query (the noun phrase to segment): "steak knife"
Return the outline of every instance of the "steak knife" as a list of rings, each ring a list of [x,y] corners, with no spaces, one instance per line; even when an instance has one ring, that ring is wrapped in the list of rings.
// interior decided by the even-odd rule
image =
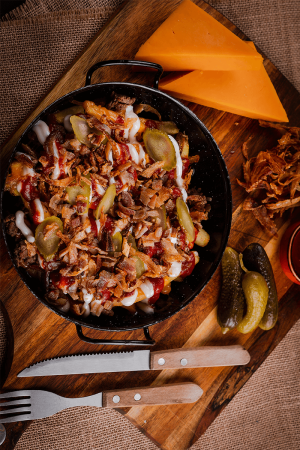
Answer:
[[[250,360],[250,355],[246,349],[239,345],[234,345],[230,346],[206,346],[195,348],[183,348],[151,352],[148,350],[140,350],[128,352],[77,355],[67,356],[44,360],[30,366],[19,373],[18,377],[46,376],[51,375],[62,375],[117,372],[136,371],[171,369],[225,366],[246,365]]]

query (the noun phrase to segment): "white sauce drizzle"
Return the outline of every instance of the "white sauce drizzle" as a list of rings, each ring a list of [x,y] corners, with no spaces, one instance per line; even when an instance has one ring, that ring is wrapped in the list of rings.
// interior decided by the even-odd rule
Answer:
[[[140,288],[144,293],[148,300],[150,298],[154,295],[154,290],[153,285],[149,280],[147,280],[141,284],[140,287]]]
[[[16,152],[16,156],[19,155],[23,155],[32,161],[32,157],[29,155],[25,153],[21,152]]]
[[[17,211],[16,214],[16,225],[20,230],[25,237],[28,242],[32,243],[36,240],[35,239],[32,232],[27,226],[24,221],[24,215],[25,215],[23,211]]]
[[[178,239],[175,237],[170,237],[170,241],[174,244],[177,244],[178,243]]]
[[[44,218],[44,210],[41,202],[40,199],[35,199],[34,201],[35,207],[38,212],[39,216],[38,222],[40,223],[43,222]]]
[[[54,140],[53,141],[53,147],[54,163],[54,170],[52,174],[52,179],[54,180],[58,179],[58,178],[60,174],[59,159],[59,155],[57,147]]]
[[[184,190],[184,185],[182,177],[183,167],[182,161],[180,153],[179,146],[176,140],[170,135],[168,135],[168,136],[173,144],[175,150],[176,156],[176,182],[182,194],[183,199],[186,203],[187,195],[187,193],[185,189]]]
[[[84,303],[83,307],[84,311],[82,315],[82,317],[86,317],[90,315],[90,307],[89,303]]]
[[[66,130],[71,133],[72,131],[73,133],[73,129],[70,121],[71,114],[64,116],[64,120],[63,123]]]
[[[132,160],[137,164],[139,164],[140,160],[140,158],[139,154],[136,149],[134,145],[132,144],[127,144]]]
[[[35,172],[33,168],[30,168],[26,166],[24,168],[23,166],[22,174],[23,176],[30,175],[31,177],[35,176]]]
[[[82,290],[83,294],[83,298],[84,302],[88,304],[92,301],[94,296],[93,295],[93,294],[88,293],[86,289],[84,287]]]
[[[180,262],[174,261],[176,262],[172,262],[171,266],[168,272],[168,275],[171,277],[178,277],[180,275],[181,271],[181,269],[182,263]]]
[[[100,219],[96,219],[98,220],[95,220],[97,228],[97,236],[99,234],[100,230],[100,225],[101,227],[100,223]]]
[[[109,160],[112,164],[113,166],[113,159],[112,148],[109,152],[108,157],[108,162]]]
[[[33,130],[36,134],[39,141],[43,146],[44,144],[46,139],[50,132],[48,125],[43,121],[40,120],[33,126]]]
[[[121,302],[124,306],[130,306],[134,304],[138,294],[138,292],[136,288],[131,295],[122,299]]]
[[[112,175],[112,177],[110,177],[109,181],[109,185],[114,184],[115,183],[115,179]]]
[[[127,128],[125,129],[124,130],[123,137],[126,139],[128,139],[129,135],[129,129]]]
[[[135,121],[130,130],[127,136],[125,136],[124,132],[124,137],[128,136],[130,144],[133,145],[133,144],[138,145],[139,151],[139,152],[135,149],[136,153],[138,153],[139,157],[138,161],[134,160],[132,154],[130,149],[130,151],[133,161],[137,163],[138,164],[144,162],[145,162],[145,153],[142,147],[138,142],[135,137],[140,127],[140,120],[138,116],[133,112],[133,106],[129,104],[126,108],[125,116],[125,120],[129,118],[135,119]],[[126,131],[128,130],[127,128]]]
[[[121,232],[121,229],[120,228],[116,226],[114,230],[114,233],[112,234],[116,234],[117,232]]]
[[[138,307],[144,312],[148,314],[153,314],[155,309],[148,304],[148,299],[145,299],[145,300],[138,302]]]
[[[95,189],[98,194],[103,196],[105,192],[105,189],[100,185],[96,182],[96,184]]]

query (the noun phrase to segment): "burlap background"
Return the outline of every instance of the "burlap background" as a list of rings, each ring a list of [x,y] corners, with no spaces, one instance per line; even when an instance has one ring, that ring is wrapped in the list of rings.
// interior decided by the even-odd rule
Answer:
[[[4,141],[51,86],[63,71],[105,22],[122,0],[27,0],[25,5],[2,18],[0,57],[1,61],[0,84],[0,96],[2,110],[0,128],[0,142]],[[280,450],[298,450],[300,446],[300,352],[299,348],[300,326],[299,321],[274,351],[191,450],[232,450]],[[115,410],[104,410],[93,408],[76,408],[60,413],[53,417],[34,422],[23,436],[17,445],[16,450],[44,450],[83,449],[124,450],[153,449],[158,448]],[[292,83],[300,91],[300,0],[251,0],[247,2],[240,0],[210,0],[209,2],[240,28],[260,47]],[[6,337],[3,320],[0,315],[0,364],[3,357]]]

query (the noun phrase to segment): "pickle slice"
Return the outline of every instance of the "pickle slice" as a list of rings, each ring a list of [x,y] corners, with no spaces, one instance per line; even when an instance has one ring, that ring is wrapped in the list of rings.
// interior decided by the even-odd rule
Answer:
[[[76,199],[78,195],[83,195],[86,199],[87,204],[86,208],[83,213],[77,213],[81,215],[87,213],[89,208],[91,190],[91,186],[83,181],[84,180],[80,180],[80,185],[74,185],[66,187],[66,192],[67,190],[69,200],[67,201],[72,205],[76,204]]]
[[[145,267],[143,261],[137,256],[133,256],[134,261],[135,259],[136,273],[136,277],[139,278],[143,275],[145,271]],[[132,234],[129,234],[129,235],[127,239],[128,243],[131,244],[132,248],[134,248],[136,251],[137,249],[136,243],[135,239]]]
[[[112,237],[113,247],[114,245],[114,251],[117,252],[121,252],[122,250],[122,239],[123,241],[122,234],[120,232],[116,232]]]
[[[160,220],[159,226],[162,227],[162,228],[164,232],[167,228],[167,219],[166,210],[164,205],[162,205],[162,207],[156,209],[159,215],[158,217]]]
[[[92,147],[91,143],[88,139],[88,135],[94,132],[92,130],[89,126],[84,118],[79,117],[75,115],[74,115],[70,117],[70,121],[75,135],[76,137],[80,142],[88,147]]]
[[[165,132],[155,129],[147,128],[143,135],[143,139],[148,155],[155,161],[164,161],[165,163],[163,167],[164,170],[169,171],[176,167],[176,157],[175,150],[173,144],[168,136]]]
[[[105,214],[108,212],[113,205],[116,194],[116,188],[115,184],[111,184],[106,191],[103,196],[97,208],[94,212],[95,219],[99,219],[101,214],[101,210]]]
[[[133,259],[135,259],[136,273],[136,277],[137,279],[141,277],[145,272],[145,267],[143,261],[137,256],[133,256]]]
[[[177,214],[179,222],[181,226],[184,230],[186,233],[187,237],[190,242],[193,242],[195,239],[195,229],[187,207],[185,203],[181,198],[177,198],[176,203]]]
[[[23,169],[24,167],[21,162],[15,161],[11,163],[10,170],[11,173],[7,176],[5,184],[5,190],[8,190],[11,194],[15,196],[19,196],[20,194],[17,189],[17,185],[18,181],[23,175]]]
[[[180,131],[179,130],[174,122],[170,121],[163,121],[158,123],[158,129],[161,131],[166,133],[167,134],[175,135],[176,134]]]
[[[133,249],[137,250],[136,242],[135,239],[132,234],[129,234],[127,240],[129,245],[130,244],[131,244]]]
[[[63,232],[63,223],[58,217],[52,216],[46,219],[41,223],[37,227],[35,233],[35,242],[40,253],[47,261],[51,260],[55,254],[58,250],[60,239],[55,232],[47,239],[45,241],[43,232],[46,226],[55,223],[58,225],[60,231]]]
[[[74,106],[68,108],[62,111],[56,112],[54,115],[58,123],[62,123],[64,122],[64,118],[68,115],[73,115],[80,114],[80,113],[84,114],[84,109],[82,106],[78,105],[74,105]]]

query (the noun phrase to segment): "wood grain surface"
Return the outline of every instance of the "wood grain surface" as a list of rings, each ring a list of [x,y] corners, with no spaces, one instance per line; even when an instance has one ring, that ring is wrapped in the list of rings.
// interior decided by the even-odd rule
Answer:
[[[257,121],[190,103],[183,102],[194,112],[210,131],[219,146],[228,168],[232,185],[233,203],[233,220],[228,244],[240,252],[249,244],[257,241],[263,245],[272,263],[280,302],[278,324],[267,333],[259,329],[244,336],[233,330],[223,336],[216,322],[216,306],[221,284],[220,267],[204,290],[187,307],[171,318],[152,327],[151,332],[157,343],[153,350],[197,347],[203,345],[243,345],[250,353],[251,359],[248,364],[238,367],[188,368],[184,369],[125,373],[79,375],[32,378],[17,378],[18,372],[31,364],[47,358],[65,355],[95,352],[95,347],[78,339],[74,324],[64,320],[41,304],[25,287],[14,269],[1,239],[1,298],[10,318],[14,335],[14,356],[10,372],[3,387],[5,391],[25,388],[46,389],[65,396],[84,396],[94,394],[102,390],[114,390],[128,387],[153,386],[188,381],[198,384],[204,392],[201,398],[193,404],[136,407],[117,409],[160,447],[167,450],[181,450],[189,448],[201,435],[276,346],[300,317],[299,286],[293,285],[281,270],[278,254],[280,238],[291,220],[295,220],[297,211],[292,219],[288,215],[276,220],[279,231],[279,239],[271,238],[249,212],[243,212],[241,205],[246,196],[244,190],[236,184],[236,178],[242,178],[242,162],[241,145],[249,136],[253,137],[249,153],[253,157],[260,149],[272,148],[276,143],[276,138],[272,130],[260,128]],[[78,57],[3,147],[1,155],[1,165],[3,170],[18,138],[34,117],[48,105],[63,95],[84,85],[86,73],[90,66],[99,61],[111,59],[132,59],[140,46],[179,4],[180,0],[155,1],[132,0],[123,4],[121,8]],[[300,126],[300,94],[266,58],[264,64],[290,118],[290,125]],[[152,86],[152,73],[142,74],[118,67],[101,69],[93,75],[93,82],[112,81],[130,81]],[[19,423],[6,426],[8,437],[2,448],[11,450],[30,422]],[[246,39],[242,32],[219,13],[204,2],[196,0],[197,4],[241,38]],[[143,339],[143,330],[118,333],[101,332],[101,339]],[[97,347],[97,351],[116,351],[114,347]],[[98,339],[100,333],[89,329],[88,335]],[[10,364],[8,357],[6,369],[0,372],[7,374]]]

